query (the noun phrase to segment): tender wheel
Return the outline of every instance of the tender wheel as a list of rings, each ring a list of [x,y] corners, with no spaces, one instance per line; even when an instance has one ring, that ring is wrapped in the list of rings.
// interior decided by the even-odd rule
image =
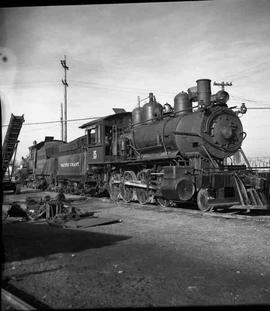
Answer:
[[[209,204],[209,200],[212,199],[214,199],[214,197],[210,189],[206,188],[201,188],[203,189],[200,189],[197,195],[197,203],[198,207],[201,211],[205,212],[209,211],[212,207],[213,206]]]
[[[144,205],[148,203],[149,199],[149,195],[147,189],[145,188],[137,188],[136,191],[137,198],[140,204]],[[144,171],[140,171],[137,175],[137,179],[143,183],[147,183],[147,173]]]
[[[109,182],[109,192],[111,200],[115,202],[118,200],[120,192],[119,183],[120,182],[119,173],[118,175],[115,171],[111,176]]]
[[[133,199],[134,189],[132,186],[125,185],[124,183],[130,181],[136,180],[136,176],[134,172],[132,171],[125,171],[123,177],[123,183],[120,184],[120,192],[124,202],[128,203],[129,202]]]

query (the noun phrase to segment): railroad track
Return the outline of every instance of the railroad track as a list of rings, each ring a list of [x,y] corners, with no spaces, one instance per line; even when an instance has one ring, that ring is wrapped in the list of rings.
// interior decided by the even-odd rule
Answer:
[[[151,204],[151,203],[143,205],[135,201],[127,203],[123,201],[111,202],[110,198],[104,197],[89,197],[88,200],[90,199],[92,203],[96,202],[100,202],[104,204],[121,206],[127,208],[144,210],[155,211],[163,213],[179,213],[179,214],[183,213],[193,215],[200,215],[204,217],[216,217],[225,218],[240,219],[254,221],[265,221],[270,222],[270,210],[252,210],[248,212],[242,209],[223,209],[219,208],[219,210],[215,210],[207,212],[204,212],[196,208],[194,204],[189,204],[184,207],[179,206],[164,207],[157,204]]]
[[[116,204],[124,207],[129,208],[127,207],[145,210],[150,210],[160,212],[169,213],[171,212],[199,215],[206,217],[218,217],[225,218],[240,219],[254,221],[265,221],[270,222],[270,210],[263,210],[265,211],[258,210],[254,210],[250,212],[247,212],[243,210],[227,210],[219,211],[203,212],[197,209],[190,207],[164,207],[157,205],[141,205],[137,202],[127,203],[123,202],[119,202]]]

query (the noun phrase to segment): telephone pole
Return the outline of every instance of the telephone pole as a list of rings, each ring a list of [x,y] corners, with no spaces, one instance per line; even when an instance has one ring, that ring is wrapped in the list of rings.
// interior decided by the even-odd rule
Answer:
[[[221,88],[224,92],[225,89],[225,86],[232,86],[232,82],[228,83],[230,82],[224,82],[224,81],[220,83],[214,82],[213,86],[214,85],[217,86],[221,86]]]
[[[61,102],[61,106],[60,119],[61,128],[60,133],[61,140],[63,141],[64,137],[63,128],[63,105]]]
[[[64,69],[64,79],[62,79],[62,82],[64,86],[64,139],[63,139],[66,143],[67,141],[67,90],[68,84],[66,80],[67,80],[67,70],[69,70],[69,68],[66,64],[66,56],[64,56],[64,60],[60,60],[60,62],[62,66]]]

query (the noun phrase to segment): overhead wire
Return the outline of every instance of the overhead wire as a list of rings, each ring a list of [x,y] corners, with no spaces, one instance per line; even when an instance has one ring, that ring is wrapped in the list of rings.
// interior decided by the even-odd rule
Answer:
[[[38,125],[47,124],[60,123],[65,121],[58,120],[54,120],[56,121],[51,121],[37,122],[27,123],[23,123],[23,126],[28,125],[26,126],[31,125]],[[88,120],[93,120],[101,118],[102,117],[91,117],[87,118],[71,119],[67,120],[67,122],[72,122]],[[2,126],[2,127],[6,127],[9,125],[7,124],[3,125]]]
[[[95,88],[112,89],[124,91],[123,90],[133,91],[137,91],[158,92],[159,94],[174,95],[175,93],[176,92],[170,91],[158,90],[149,88],[147,89],[142,88],[138,88],[122,86],[116,86],[99,83],[90,82],[84,81],[70,80],[71,82],[83,87]]]
[[[115,86],[98,83],[83,81],[72,80],[70,81],[76,84],[79,84],[84,87],[95,88],[105,88],[103,89],[109,88],[123,90],[128,90],[145,91],[149,91],[158,92],[159,94],[174,95],[175,95],[175,92],[171,91],[160,90],[154,89],[148,89],[129,87]],[[234,97],[239,99],[242,100],[253,102],[258,102],[263,103],[267,101],[249,99],[242,97],[234,95],[231,95],[231,97]]]
[[[233,79],[239,81],[249,78],[249,79],[254,77],[256,74],[261,73],[262,73],[262,69],[258,68],[259,69],[254,69],[249,72],[248,72],[243,75],[241,74],[240,76],[238,75],[232,77],[231,79]],[[269,71],[270,68],[264,68],[263,72],[265,73],[265,72]]]
[[[2,84],[0,82],[0,87],[5,88],[24,88],[41,87],[45,85],[50,85],[54,86],[57,84],[53,81],[28,81],[26,82],[15,82],[7,84],[8,83]]]
[[[147,92],[157,92],[161,97],[162,93],[164,95],[175,95],[175,92],[172,91],[156,89],[152,89],[148,88],[149,89],[131,87],[125,86],[117,86],[105,84],[86,81],[80,81],[71,79],[70,84],[76,87],[94,88],[98,88],[110,90],[114,90],[124,92],[142,92],[140,91]],[[35,87],[41,85],[55,85],[55,82],[51,81],[27,81],[25,82],[15,82],[11,84],[2,84],[2,86],[7,87],[28,87],[30,86]],[[232,99],[235,98],[237,99],[255,103],[262,103],[267,106],[270,106],[266,101],[250,99],[232,94],[231,95]],[[251,107],[248,109],[266,109],[266,107]],[[241,74],[248,70],[244,70],[240,72]],[[265,63],[264,62],[259,65],[264,65]],[[60,81],[59,83],[58,87],[60,85]],[[258,67],[257,65],[256,68]]]
[[[270,110],[270,107],[249,107],[246,109],[251,110],[249,109],[254,110],[258,109],[256,110],[262,110],[267,109],[265,110]]]
[[[47,132],[52,130],[56,130],[57,127],[58,129],[58,124],[54,124],[52,125],[39,128],[37,128],[35,129],[35,133],[37,132],[44,131],[46,130]],[[25,134],[29,134],[27,133],[33,132],[33,130],[29,128],[26,131],[25,129],[27,128],[23,127],[22,128],[22,135]]]
[[[257,103],[264,104],[262,105],[270,106],[269,102],[268,102],[261,100],[257,100],[245,98],[240,96],[235,96],[237,95],[230,94],[231,97],[236,99],[248,102]]]
[[[258,69],[263,66],[264,70],[266,67],[267,66],[269,66],[269,63],[264,61],[261,62],[256,64],[250,65],[246,68],[237,72],[236,72],[224,77],[224,79],[237,79],[237,77],[241,78],[241,76],[248,74],[255,70],[255,72],[262,69]]]
[[[162,90],[158,89],[144,88],[138,88],[126,86],[118,86],[105,84],[101,83],[85,81],[80,81],[71,79],[69,80],[70,86],[92,88],[110,89],[120,91],[129,91],[133,92],[134,91],[139,92],[137,91],[150,92],[156,92],[161,95],[175,95],[175,91]],[[56,85],[54,81],[27,81],[23,82],[16,82],[8,84],[2,84],[2,87],[27,87],[31,86],[48,85]],[[234,98],[251,102],[255,102],[264,103],[269,106],[266,101],[249,99],[244,97],[238,96],[231,93],[230,94],[232,98]],[[61,85],[61,84],[59,80],[59,85],[57,85],[57,87]]]
[[[127,66],[131,67],[132,65],[129,63],[122,63],[117,65],[117,64],[111,62],[107,63],[99,63],[101,62],[96,63],[92,63],[84,61],[83,60],[72,57],[69,57],[69,63],[71,58],[71,61],[73,61],[71,65],[74,69],[75,71],[79,69],[79,68],[83,66],[83,70],[84,72],[88,72],[92,74],[96,69],[101,67],[104,68],[104,72],[106,69],[109,73],[110,72],[113,70],[118,70],[123,71]],[[137,70],[133,67],[131,70],[133,74],[138,74],[138,76],[141,76],[143,71]],[[136,68],[138,68],[137,65]],[[144,70],[144,68],[141,69]]]
[[[55,124],[60,123],[65,121],[57,120],[53,120],[55,121],[43,121],[39,122],[23,123],[23,126],[36,125],[51,124]],[[68,119],[67,122],[75,122],[80,121],[95,120],[103,117],[89,117],[87,118],[82,118],[72,119]],[[270,107],[249,107],[246,109],[251,110],[249,109],[261,110],[266,109],[270,110]],[[7,124],[3,125],[2,126],[2,127],[6,127],[9,125]],[[147,99],[146,97],[145,99]]]

